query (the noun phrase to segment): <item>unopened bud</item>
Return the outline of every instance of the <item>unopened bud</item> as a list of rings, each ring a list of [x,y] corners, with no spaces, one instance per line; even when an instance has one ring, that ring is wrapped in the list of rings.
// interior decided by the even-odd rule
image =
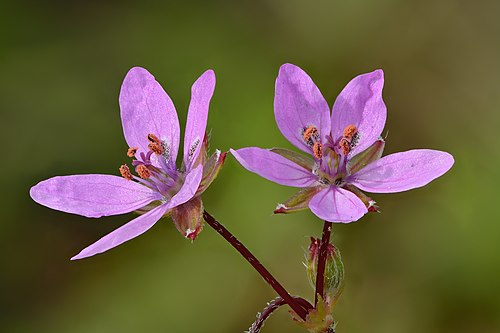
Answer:
[[[341,258],[340,252],[333,244],[329,243],[327,249],[327,255],[325,264],[324,281],[324,285],[325,299],[335,299],[340,295],[343,286],[344,272],[344,267]],[[311,243],[307,251],[306,258],[307,256],[307,261],[306,265],[308,278],[311,284],[315,289],[318,260],[320,250],[321,240],[311,237]]]

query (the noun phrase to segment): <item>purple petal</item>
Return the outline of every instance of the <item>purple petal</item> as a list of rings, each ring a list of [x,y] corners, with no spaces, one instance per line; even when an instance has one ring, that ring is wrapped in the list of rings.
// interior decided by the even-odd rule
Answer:
[[[167,210],[166,205],[161,205],[146,213],[138,217],[103,237],[96,242],[82,250],[79,254],[71,258],[71,260],[83,259],[104,252],[140,235],[150,229],[163,215]]]
[[[57,176],[43,181],[31,188],[30,195],[34,201],[40,204],[56,210],[85,216],[95,218],[103,216],[116,215],[130,212],[140,208],[155,200],[159,200],[161,197],[158,193],[144,186],[120,177],[109,175],[91,174],[87,175]]]
[[[317,181],[317,177],[310,171],[306,169],[278,154],[268,150],[256,147],[249,147],[234,151],[233,149],[230,150],[233,155],[246,169],[259,175],[269,180],[282,185],[297,187],[309,187]]]
[[[423,186],[442,175],[450,169],[454,162],[453,158],[449,153],[433,150],[419,149],[388,155],[370,164],[350,177],[349,182],[361,189],[369,192],[380,193],[389,193],[405,191]]]
[[[214,92],[216,79],[213,70],[206,70],[197,80],[192,87],[191,99],[189,107],[185,133],[184,146],[184,162],[187,170],[190,170],[197,158],[205,135],[210,101]]]
[[[197,191],[201,181],[203,173],[203,166],[199,165],[188,173],[181,188],[170,200],[166,205],[168,209],[170,209],[180,205],[188,201],[193,198]]]
[[[138,67],[134,67],[127,74],[122,85],[119,98],[121,113],[122,124],[125,138],[129,147],[136,147],[139,149],[138,153],[143,152],[148,152],[148,145],[147,134],[154,134],[169,147],[170,163],[174,163],[177,155],[179,143],[179,122],[175,108],[170,98],[153,76],[145,69]]]
[[[311,153],[311,148],[306,142],[303,137],[303,132],[307,127],[312,126],[316,127],[319,131],[321,141],[326,142],[325,136],[330,134],[330,113],[328,105],[321,93],[312,80],[303,70],[296,66],[291,64],[285,64],[281,66],[276,82],[274,108],[276,122],[281,132],[293,145],[306,152]]]
[[[353,156],[369,147],[378,139],[381,134],[385,124],[386,118],[386,107],[382,99],[382,91],[384,83],[384,75],[382,70],[376,70],[376,71],[358,76],[351,80],[338,96],[333,106],[332,113],[332,136],[335,141],[339,140],[345,128],[350,125],[356,126],[360,138],[357,145],[352,149],[350,155]]]
[[[331,222],[347,223],[356,221],[368,212],[368,211],[364,203],[353,193],[344,189],[330,186],[314,196],[309,203],[309,207],[313,213],[321,219]]]

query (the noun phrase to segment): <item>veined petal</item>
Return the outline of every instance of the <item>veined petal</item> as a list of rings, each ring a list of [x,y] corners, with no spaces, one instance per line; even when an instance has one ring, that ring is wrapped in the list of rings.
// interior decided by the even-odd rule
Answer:
[[[186,126],[184,144],[184,162],[187,170],[191,169],[198,156],[205,134],[207,122],[210,101],[214,92],[216,79],[213,70],[207,70],[197,79],[193,85]]]
[[[77,214],[89,217],[95,218],[103,216],[116,215],[131,212],[161,198],[161,195],[147,187],[132,181],[129,181],[121,177],[109,175],[92,174],[84,175],[58,176],[43,181],[31,188],[30,195],[33,200],[40,204],[53,209],[69,213]]]
[[[369,147],[380,137],[385,124],[387,110],[384,102],[382,98],[382,91],[384,83],[384,75],[382,70],[377,70],[370,73],[360,75],[351,80],[338,96],[333,106],[331,124],[333,140],[337,141],[341,137],[345,128],[350,125],[356,126],[359,137],[357,145],[351,150],[350,155],[353,156]]]
[[[146,69],[138,67],[134,67],[127,74],[122,85],[119,98],[121,113],[122,124],[125,138],[129,147],[137,147],[140,152],[148,152],[148,146],[149,142],[147,138],[148,134],[154,134],[163,142],[169,150],[170,162],[174,164],[177,156],[180,136],[179,123],[175,108],[170,98],[153,76]]]
[[[368,211],[364,203],[353,193],[344,189],[333,186],[330,186],[314,196],[309,203],[309,207],[313,213],[321,219],[331,222],[347,223],[356,221],[368,212]]]
[[[282,134],[294,145],[298,148],[306,152],[311,153],[311,148],[306,142],[303,135],[304,130],[310,126],[316,127],[319,132],[320,142],[326,142],[326,135],[330,135],[330,113],[328,105],[320,91],[309,76],[300,68],[291,64],[285,64],[281,66],[276,82],[275,89],[274,109],[276,122]]]
[[[83,259],[104,252],[140,235],[148,230],[160,219],[167,209],[166,205],[161,205],[145,214],[141,215],[103,237],[96,242],[82,250],[79,254],[71,258],[71,260]]]
[[[167,208],[170,209],[180,205],[184,203],[193,198],[196,193],[201,181],[203,172],[203,166],[199,165],[188,173],[181,188],[166,204]]]
[[[317,177],[310,171],[280,155],[265,149],[254,147],[249,147],[236,150],[231,149],[230,151],[240,164],[248,170],[257,174],[269,180],[282,185],[297,187],[308,187],[312,185],[317,181]]]
[[[388,155],[372,163],[350,177],[347,181],[361,189],[369,192],[378,193],[389,193],[405,191],[423,186],[442,175],[450,169],[454,162],[453,157],[448,153],[440,151],[424,149],[419,149]]]

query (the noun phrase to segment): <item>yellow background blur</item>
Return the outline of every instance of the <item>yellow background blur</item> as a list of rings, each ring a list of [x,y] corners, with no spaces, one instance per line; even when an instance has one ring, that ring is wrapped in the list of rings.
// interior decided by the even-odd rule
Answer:
[[[133,66],[143,66],[152,72],[173,99],[184,127],[191,83],[205,70],[213,67],[218,78],[209,118],[213,148],[255,146],[292,148],[278,131],[273,114],[274,81],[281,63],[290,62],[300,66],[310,74],[330,104],[345,84],[356,75],[382,67],[386,75],[384,97],[388,110],[386,154],[416,148],[432,148],[452,152],[457,162],[448,174],[422,189],[391,195],[374,195],[383,213],[371,214],[354,224],[334,226],[334,242],[341,249],[346,269],[346,288],[335,313],[339,333],[500,332],[500,217],[498,212],[500,96],[500,5],[498,1],[361,1],[297,1],[242,1],[173,1],[160,4],[143,1],[112,2],[92,1],[3,1],[0,5],[0,138],[4,148],[1,171],[0,278],[0,324],[2,332],[87,332],[241,332],[251,324],[255,315],[275,294],[241,257],[207,226],[194,244],[180,237],[170,220],[163,220],[149,232],[105,254],[73,263],[68,258],[106,233],[133,218],[132,214],[94,220],[50,210],[34,203],[28,196],[29,187],[51,176],[81,173],[118,173],[118,166],[128,161],[119,117],[118,92],[126,72]],[[302,263],[309,236],[321,234],[322,223],[309,212],[286,216],[271,216],[273,208],[296,191],[272,183],[250,173],[228,156],[224,169],[204,197],[205,206],[255,253],[291,293],[313,298]],[[302,332],[283,309],[269,321],[262,332]]]

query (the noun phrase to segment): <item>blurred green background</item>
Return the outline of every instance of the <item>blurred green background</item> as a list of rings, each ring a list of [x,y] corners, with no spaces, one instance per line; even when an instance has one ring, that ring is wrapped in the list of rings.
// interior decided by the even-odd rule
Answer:
[[[174,101],[183,127],[192,83],[206,68],[214,68],[218,79],[209,118],[213,146],[223,150],[247,146],[292,147],[279,133],[273,115],[274,81],[281,63],[291,62],[307,70],[331,105],[342,87],[355,75],[383,67],[386,79],[384,97],[388,110],[386,154],[419,147],[451,151],[457,162],[449,173],[422,189],[391,195],[374,195],[383,213],[368,215],[358,223],[334,226],[334,243],[341,249],[346,269],[346,288],[335,313],[339,332],[454,332],[500,332],[500,217],[496,205],[500,181],[498,135],[500,100],[500,5],[498,1],[359,1],[248,1],[105,2],[101,1],[2,1],[0,5],[0,139],[6,144],[1,170],[0,279],[1,332],[241,332],[251,324],[255,315],[275,294],[241,257],[207,226],[194,245],[182,238],[167,219],[145,234],[105,254],[73,263],[68,259],[88,244],[131,219],[133,214],[94,220],[50,210],[31,201],[27,191],[37,182],[52,176],[80,173],[118,173],[117,167],[128,160],[119,117],[118,92],[126,72],[133,66],[143,66],[153,73]],[[229,156],[224,169],[204,197],[205,207],[247,245],[292,293],[313,298],[302,263],[309,236],[321,234],[322,223],[309,212],[285,216],[271,216],[276,204],[290,196],[296,190],[276,185],[244,170]],[[263,332],[303,332],[283,309],[268,322]]]

